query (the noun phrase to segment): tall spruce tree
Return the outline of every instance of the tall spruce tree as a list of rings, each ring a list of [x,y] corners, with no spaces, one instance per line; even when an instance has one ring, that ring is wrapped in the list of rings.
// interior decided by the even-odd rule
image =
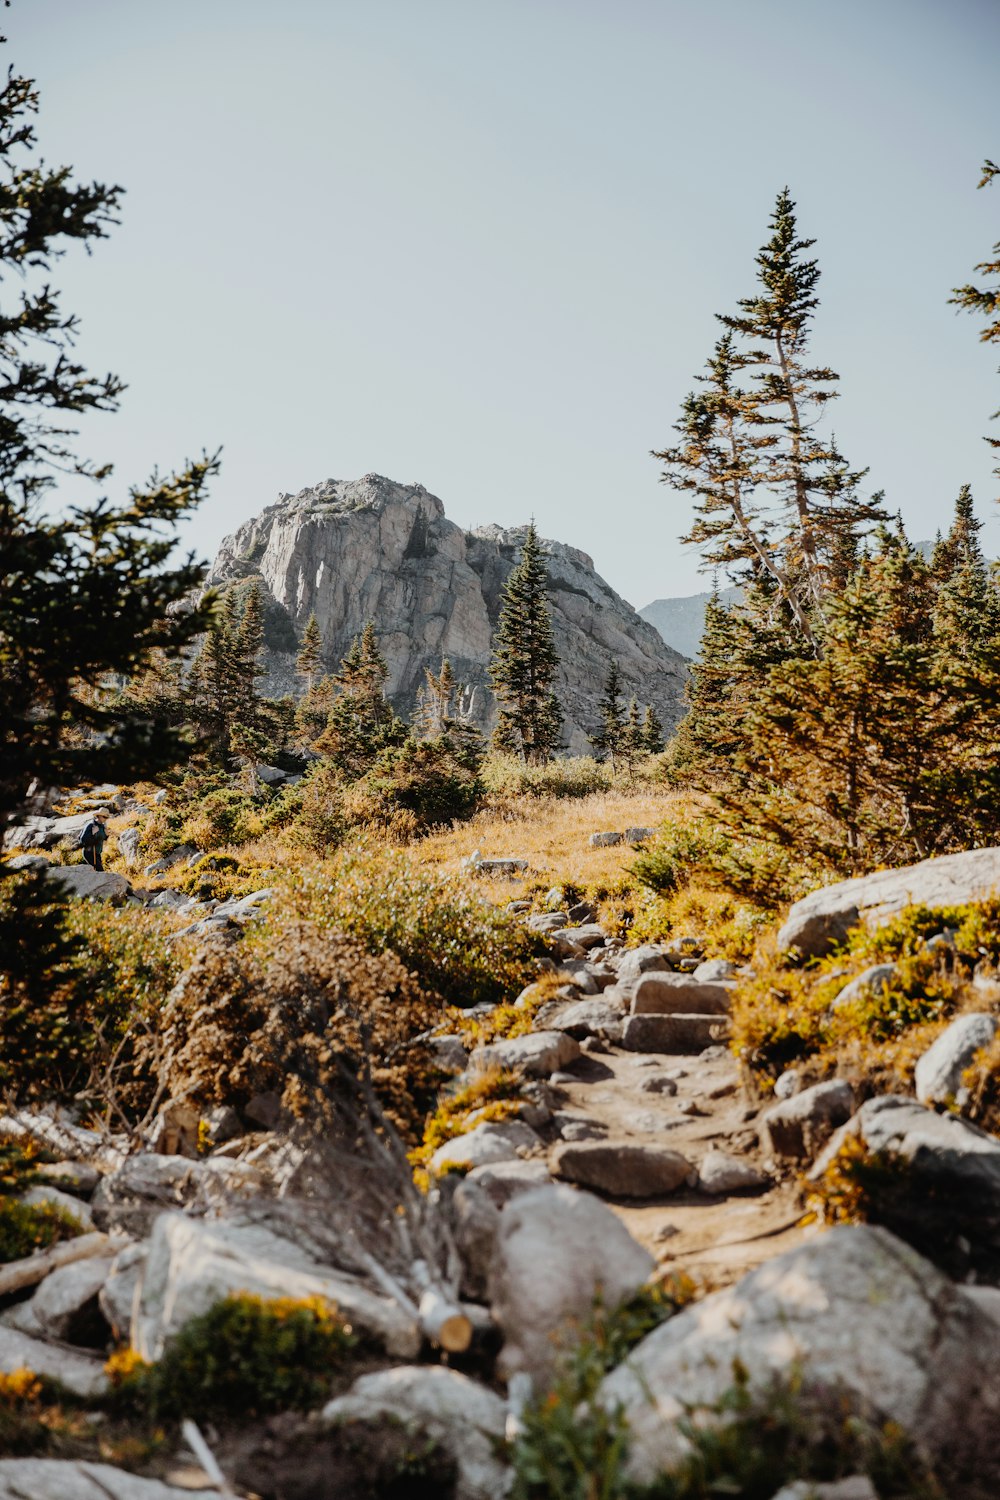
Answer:
[[[599,705],[599,727],[597,733],[590,736],[591,743],[601,759],[607,758],[615,771],[621,745],[624,721],[624,703],[621,690],[621,681],[617,662],[613,657],[610,662],[603,693]]]
[[[997,279],[993,285],[977,285],[969,283],[955,289],[949,302],[963,310],[983,316],[986,320],[980,331],[980,341],[1000,344],[1000,240],[992,246],[991,258],[976,265],[975,270],[984,276]],[[984,163],[978,188],[986,187],[1000,177],[1000,166],[988,159]],[[986,440],[1000,460],[1000,439],[987,436]],[[1000,478],[1000,463],[994,471]],[[994,419],[1000,416],[999,410],[993,414]]]
[[[992,578],[979,541],[982,524],[975,516],[971,487],[963,485],[956,500],[954,521],[946,537],[939,539],[932,554],[931,569],[937,583],[937,594],[934,612],[934,630],[938,649],[969,657],[995,652],[1000,634],[1000,595]]]
[[[305,679],[307,692],[311,691],[323,672],[323,637],[315,613],[311,613],[305,627],[301,644],[296,659],[296,672]]]
[[[647,703],[644,714],[642,725],[642,743],[647,754],[654,755],[660,754],[664,748],[664,732],[662,722],[653,705]]]
[[[350,647],[333,679],[334,696],[326,727],[315,746],[348,778],[355,779],[368,771],[380,752],[390,746],[402,744],[409,732],[385,697],[385,685],[388,678],[387,664],[379,649],[373,622],[369,621]]]
[[[172,559],[177,524],[200,502],[218,462],[205,457],[172,476],[154,475],[119,504],[107,498],[47,512],[51,490],[66,473],[100,483],[110,478],[111,466],[94,464],[75,452],[73,423],[81,414],[115,411],[124,385],[115,375],[91,376],[73,354],[78,321],[63,310],[50,278],[56,262],[73,244],[91,248],[117,220],[121,189],[100,183],[78,184],[68,168],[49,168],[37,158],[33,120],[39,101],[33,83],[11,70],[0,85],[0,280],[14,287],[0,318],[0,662],[0,832],[31,804],[32,789],[153,773],[184,752],[176,729],[141,702],[108,691],[108,684],[141,673],[158,653],[172,660],[205,628],[206,610],[173,609],[199,584],[201,567]]]
[[[493,642],[490,677],[500,708],[494,743],[500,748],[513,750],[532,765],[546,762],[558,745],[562,717],[560,705],[552,689],[558,666],[547,593],[549,575],[533,521],[527,529],[519,560],[508,577],[503,593],[500,615]]]
[[[809,339],[820,274],[817,261],[806,254],[814,242],[798,237],[794,206],[786,188],[778,195],[770,236],[757,257],[759,287],[755,295],[741,300],[737,315],[719,315],[727,331],[715,346],[697,391],[688,396],[675,429],[680,441],[654,455],[664,463],[663,482],[694,495],[696,519],[685,541],[702,547],[704,568],[723,568],[740,581],[752,576],[778,599],[775,617],[815,655],[821,650],[813,616],[824,591],[846,579],[845,561],[861,532],[883,518],[879,496],[862,501],[858,490],[865,471],[852,471],[832,438],[824,442],[817,433],[817,418],[835,394],[836,373],[811,361]]]

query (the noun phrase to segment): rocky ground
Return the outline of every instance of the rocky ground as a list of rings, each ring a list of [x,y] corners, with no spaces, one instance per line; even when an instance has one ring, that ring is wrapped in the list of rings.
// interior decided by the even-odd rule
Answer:
[[[405,1269],[367,1259],[344,1231],[341,1201],[297,1193],[295,1143],[274,1130],[247,1131],[240,1123],[206,1156],[172,1127],[169,1100],[145,1146],[95,1134],[64,1118],[21,1112],[0,1117],[0,1135],[39,1141],[54,1160],[30,1195],[68,1207],[87,1233],[0,1271],[0,1373],[25,1368],[56,1378],[86,1404],[107,1392],[103,1355],[115,1340],[154,1360],[185,1321],[233,1291],[334,1301],[371,1350],[364,1372],[313,1417],[239,1438],[192,1430],[155,1479],[84,1461],[0,1458],[0,1498],[154,1500],[182,1494],[258,1494],[270,1500],[379,1492],[329,1484],[346,1463],[343,1433],[382,1433],[361,1462],[376,1466],[397,1423],[434,1441],[446,1468],[426,1493],[489,1500],[510,1488],[501,1439],[517,1435],[524,1394],[552,1380],[557,1338],[571,1320],[586,1319],[598,1291],[609,1303],[631,1295],[659,1273],[683,1271],[698,1281],[702,1296],[643,1340],[605,1380],[596,1400],[624,1408],[631,1432],[629,1474],[646,1483],[685,1450],[680,1419],[692,1402],[716,1416],[738,1366],[756,1388],[777,1377],[812,1378],[903,1429],[948,1476],[954,1500],[982,1500],[1000,1490],[994,1435],[1000,1404],[1000,1292],[979,1269],[950,1279],[896,1236],[863,1225],[826,1230],[803,1214],[803,1180],[840,1140],[860,1137],[908,1164],[927,1184],[975,1199],[984,1246],[995,1247],[1000,1216],[1000,1142],[934,1105],[981,1037],[965,1015],[939,1039],[922,1072],[925,1102],[902,1096],[858,1102],[843,1078],[804,1088],[794,1072],[780,1078],[775,1098],[757,1099],[726,1045],[729,1003],[739,975],[727,962],[704,961],[696,940],[626,950],[582,908],[521,912],[553,945],[553,974],[518,998],[531,1028],[470,1050],[463,1034],[441,1034],[434,1043],[457,1088],[502,1067],[523,1079],[523,1101],[508,1118],[474,1120],[430,1159],[429,1213],[447,1249]],[[794,908],[783,940],[816,943],[921,888],[921,866],[901,880],[875,876],[868,896],[852,882]],[[1000,856],[978,854],[935,863],[952,899],[971,899],[995,882]],[[877,1493],[861,1478],[853,1488],[816,1488],[816,1495],[861,1500]]]

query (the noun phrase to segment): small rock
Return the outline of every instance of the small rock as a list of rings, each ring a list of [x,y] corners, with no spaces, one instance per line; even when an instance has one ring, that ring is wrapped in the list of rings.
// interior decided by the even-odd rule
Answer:
[[[604,1138],[607,1133],[607,1126],[599,1121],[583,1117],[576,1117],[558,1113],[554,1118],[560,1137],[567,1141],[578,1141]]]
[[[42,1377],[57,1381],[74,1394],[86,1400],[103,1396],[109,1387],[102,1361],[62,1347],[56,1347],[11,1328],[0,1327],[0,1373],[8,1374],[27,1369]]]
[[[659,1147],[620,1141],[565,1143],[556,1146],[549,1161],[553,1175],[564,1180],[614,1197],[633,1198],[650,1198],[673,1192],[683,1183],[691,1170],[691,1163],[679,1153]]]
[[[790,1098],[802,1089],[802,1076],[800,1071],[796,1069],[786,1069],[779,1076],[775,1083],[773,1093],[779,1099],[784,1100]]]
[[[672,1096],[677,1094],[677,1084],[673,1079],[662,1073],[658,1073],[642,1080],[640,1087],[642,1092],[657,1094],[664,1094]]]
[[[832,1008],[836,1010],[866,996],[872,996],[884,992],[891,984],[897,973],[897,966],[893,964],[878,964],[870,967],[859,974],[842,989],[838,993],[832,1003]]]
[[[546,1162],[538,1159],[512,1159],[504,1161],[489,1163],[473,1168],[463,1180],[463,1184],[474,1184],[483,1188],[497,1207],[501,1208],[513,1198],[539,1187],[552,1185]]]
[[[768,1182],[765,1176],[745,1160],[720,1150],[711,1150],[706,1155],[699,1169],[699,1186],[705,1193],[722,1195],[763,1186]]]
[[[472,1130],[445,1143],[436,1150],[430,1160],[429,1168],[432,1173],[439,1174],[447,1168],[466,1163],[472,1167],[516,1157],[520,1151],[528,1151],[539,1147],[541,1143],[535,1132],[522,1122],[517,1120],[481,1123]]]
[[[509,1040],[497,1042],[475,1049],[470,1060],[470,1069],[475,1072],[488,1072],[495,1068],[515,1069],[529,1077],[543,1078],[563,1068],[580,1056],[579,1044],[564,1032],[542,1031]]]
[[[736,979],[737,973],[737,967],[731,961],[720,959],[703,961],[692,971],[692,978],[698,982],[711,983]]]
[[[68,1161],[51,1163],[41,1163],[34,1166],[34,1174],[46,1183],[66,1193],[87,1197],[94,1191],[100,1180],[100,1174],[95,1167],[87,1163]]]
[[[73,1344],[81,1344],[80,1324],[85,1321],[89,1303],[96,1310],[98,1296],[112,1270],[113,1258],[90,1257],[55,1269],[41,1283],[31,1299],[31,1310],[44,1335]]]
[[[589,846],[593,848],[617,846],[625,842],[625,836],[623,832],[610,831],[592,833],[589,838]]]
[[[77,1222],[83,1231],[93,1230],[95,1226],[90,1207],[79,1198],[62,1191],[58,1188],[44,1183],[36,1183],[25,1190],[20,1196],[20,1201],[26,1204],[38,1206],[44,1205],[59,1209]]]

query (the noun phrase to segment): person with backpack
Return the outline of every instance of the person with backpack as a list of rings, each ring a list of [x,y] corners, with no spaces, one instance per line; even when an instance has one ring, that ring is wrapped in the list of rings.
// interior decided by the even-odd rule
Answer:
[[[103,848],[108,836],[105,825],[108,817],[107,810],[101,809],[96,812],[91,820],[84,828],[80,836],[80,844],[85,862],[97,872],[103,871]]]

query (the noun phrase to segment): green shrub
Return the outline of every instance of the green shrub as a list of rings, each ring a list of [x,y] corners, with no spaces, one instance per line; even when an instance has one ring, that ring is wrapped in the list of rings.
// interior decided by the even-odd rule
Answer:
[[[329,762],[315,762],[297,788],[299,799],[299,809],[290,828],[293,839],[311,851],[321,855],[327,854],[342,843],[350,824],[344,806],[344,779],[342,773]]]
[[[589,1321],[563,1342],[555,1380],[549,1391],[530,1400],[522,1415],[522,1430],[513,1448],[514,1483],[511,1500],[623,1500],[629,1491],[624,1474],[628,1437],[627,1423],[621,1410],[607,1410],[595,1397],[602,1379],[644,1336],[674,1314],[693,1296],[693,1284],[679,1277],[644,1289],[618,1308],[607,1309],[598,1298]]]
[[[157,1009],[181,972],[182,954],[166,942],[172,930],[170,919],[156,912],[62,899],[49,882],[14,877],[0,879],[0,1036],[0,1083],[16,1100],[76,1098],[94,1083],[93,1070],[120,1046],[133,1022]],[[132,1073],[127,1041],[119,1054],[121,1104],[143,1111],[152,1090],[151,1076]]]
[[[182,830],[183,841],[188,842],[205,851],[211,851],[226,845],[239,845],[259,836],[263,828],[258,802],[246,792],[230,787],[223,787],[209,793],[190,809]]]
[[[401,745],[383,751],[362,782],[363,796],[356,804],[356,814],[362,822],[384,826],[391,833],[394,820],[401,811],[412,815],[418,832],[470,818],[482,798],[483,787],[478,774],[478,757],[444,735],[435,739],[421,740],[408,739]]]
[[[609,765],[597,761],[591,757],[571,757],[557,759],[541,765],[527,765],[517,756],[492,752],[485,759],[481,773],[484,786],[493,797],[502,800],[528,796],[563,798],[585,797],[597,792],[610,790],[614,785],[614,776]]]
[[[303,872],[279,890],[269,907],[264,926],[279,934],[284,923],[298,919],[312,922],[321,930],[351,934],[373,953],[393,950],[431,993],[464,1008],[483,1002],[497,1002],[517,993],[534,974],[534,959],[545,952],[544,942],[515,918],[474,893],[463,878],[435,872],[410,860],[403,852],[362,845]]]
[[[0,1264],[25,1258],[60,1241],[75,1237],[84,1232],[80,1222],[63,1209],[47,1204],[25,1204],[7,1196],[0,1199]]]
[[[186,1322],[156,1364],[145,1366],[127,1358],[109,1369],[119,1393],[119,1404],[147,1410],[155,1420],[179,1420],[188,1416],[213,1420],[238,1419],[286,1410],[313,1408],[329,1396],[332,1378],[344,1365],[357,1341],[351,1331],[321,1299],[264,1299],[244,1293],[221,1300],[207,1312]]]
[[[751,1392],[746,1371],[736,1365],[733,1386],[710,1414],[697,1411],[679,1425],[690,1446],[684,1459],[648,1487],[626,1489],[629,1500],[761,1500],[771,1500],[777,1489],[800,1480],[824,1483],[860,1474],[870,1477],[881,1500],[945,1500],[945,1494],[905,1433],[896,1425],[859,1412],[851,1397],[832,1388],[807,1389],[799,1377],[774,1381],[765,1391]],[[705,1421],[706,1414],[719,1419]]]

